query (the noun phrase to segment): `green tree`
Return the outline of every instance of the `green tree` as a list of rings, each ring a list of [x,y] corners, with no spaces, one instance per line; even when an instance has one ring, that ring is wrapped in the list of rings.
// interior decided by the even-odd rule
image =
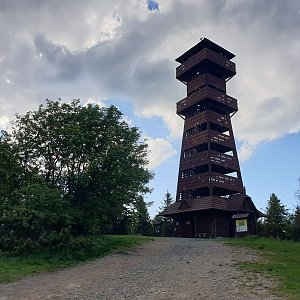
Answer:
[[[11,141],[11,140],[7,132],[1,130],[0,135],[0,205],[1,207],[1,202],[6,201],[14,190],[20,187],[23,180],[23,171],[19,159],[17,152]]]
[[[18,154],[16,146],[11,138],[7,133],[2,131],[0,135],[0,249],[2,252],[19,254],[27,252],[39,251],[42,245],[48,249],[52,247],[54,243],[62,242],[61,238],[63,232],[65,236],[69,231],[71,220],[70,214],[66,207],[66,201],[62,199],[62,193],[55,186],[51,187],[43,182],[39,176],[33,172],[26,175]]]
[[[151,220],[148,212],[148,208],[153,202],[146,203],[141,195],[135,200],[133,204],[126,207],[124,209],[122,218],[120,218],[115,222],[116,226],[113,228],[111,233],[128,234],[139,234],[148,236],[153,234],[153,230]]]
[[[266,219],[264,224],[267,235],[272,236],[278,238],[282,238],[286,236],[286,234],[287,216],[288,215],[286,207],[285,207],[274,193],[272,193],[269,200],[268,201],[268,205],[266,209]]]
[[[153,175],[147,170],[147,144],[141,141],[141,136],[138,128],[129,126],[126,122],[122,121],[122,113],[114,106],[105,108],[94,105],[81,106],[80,101],[76,99],[70,103],[63,103],[59,100],[55,101],[47,100],[45,106],[41,105],[37,111],[31,111],[22,116],[18,115],[13,128],[13,135],[16,142],[22,163],[27,173],[36,172],[49,184],[59,187],[63,192],[63,196],[68,198],[72,203],[76,224],[73,228],[73,234],[93,234],[109,231],[115,224],[116,220],[120,220],[124,214],[124,209],[150,190],[147,185]]]
[[[292,226],[293,224],[292,231],[292,239],[299,241],[300,239],[300,179],[298,179],[299,183],[299,186],[295,193],[295,197],[297,200],[297,204],[295,209],[293,221]]]
[[[136,218],[136,225],[137,223],[136,229],[136,233],[148,236],[152,235],[153,231],[151,220],[148,211],[148,207],[153,203],[146,203],[143,198],[144,197],[139,197],[136,201],[135,203],[136,213],[135,212]]]
[[[298,180],[299,186],[297,190],[295,192],[295,198],[297,199],[298,203],[299,206],[300,204],[300,177]]]
[[[163,200],[162,205],[163,206],[159,207],[159,211],[161,212],[167,208],[172,204],[173,204],[174,200],[170,193],[167,191],[165,195]]]
[[[70,213],[69,203],[63,197],[61,191],[56,187],[42,182],[38,182],[25,185],[12,193],[8,201],[2,207],[0,214],[0,248],[3,252],[20,254],[25,253],[39,252],[43,249],[52,250],[70,239],[70,231],[72,220]]]
[[[292,234],[292,239],[298,241],[300,240],[300,206],[298,205],[297,205],[295,210],[293,223]]]
[[[173,236],[173,231],[172,220],[169,218],[164,217],[160,216],[161,211],[162,212],[174,202],[173,198],[169,192],[167,191],[163,198],[162,205],[159,209],[159,213],[155,216],[153,222],[156,229],[156,235],[167,236]]]

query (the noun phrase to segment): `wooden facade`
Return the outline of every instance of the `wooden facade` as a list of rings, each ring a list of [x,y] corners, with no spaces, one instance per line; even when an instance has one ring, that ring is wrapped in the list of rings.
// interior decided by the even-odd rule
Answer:
[[[233,215],[241,213],[247,213],[248,234],[256,234],[256,221],[258,217],[263,216],[255,207],[250,197],[246,195],[242,180],[234,137],[231,121],[231,117],[238,111],[237,99],[227,95],[226,82],[236,74],[235,63],[231,61],[235,55],[204,37],[200,42],[175,60],[181,65],[176,68],[176,78],[187,86],[187,96],[177,103],[177,114],[184,119],[184,126],[177,187],[176,202],[160,214],[172,218],[174,227],[174,236],[183,237],[226,237],[236,235],[236,227]]]

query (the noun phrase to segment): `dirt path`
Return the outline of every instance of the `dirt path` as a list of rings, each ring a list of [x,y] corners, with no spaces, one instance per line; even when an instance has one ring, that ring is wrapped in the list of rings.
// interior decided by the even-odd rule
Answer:
[[[284,299],[277,296],[273,292],[275,284],[271,279],[256,274],[246,273],[240,270],[235,266],[237,262],[258,259],[251,251],[229,247],[218,241],[208,240],[162,238],[143,245],[131,251],[116,253],[89,263],[61,271],[36,275],[10,284],[0,285],[0,300],[19,299],[17,300],[52,299],[145,299],[149,300],[170,299],[220,299],[224,300],[241,299],[254,300],[262,299],[267,300]]]

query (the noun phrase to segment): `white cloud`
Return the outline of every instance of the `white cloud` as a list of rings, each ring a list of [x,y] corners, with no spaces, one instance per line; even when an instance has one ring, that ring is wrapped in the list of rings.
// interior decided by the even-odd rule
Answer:
[[[9,128],[9,120],[10,122],[9,118],[5,117],[1,118],[0,119],[0,130],[8,130]]]
[[[244,142],[240,147],[238,150],[239,161],[240,160],[242,162],[247,160],[251,157],[254,152],[256,148],[256,145],[251,144]]]
[[[185,96],[185,86],[176,80],[174,75],[177,64],[174,59],[199,41],[200,36],[205,36],[236,54],[237,76],[228,83],[228,93],[238,99],[240,111],[233,117],[234,129],[237,138],[245,145],[241,153],[243,157],[249,157],[257,144],[265,140],[275,139],[300,129],[299,118],[300,112],[298,84],[300,80],[300,2],[296,0],[261,0],[245,1],[228,0],[220,1],[178,0],[166,0],[159,2],[159,10],[152,14],[147,7],[147,1],[132,0],[124,1],[119,0],[103,1],[90,0],[59,1],[43,1],[37,6],[36,1],[28,0],[25,5],[22,1],[4,1],[0,7],[0,34],[1,38],[0,55],[1,119],[10,117],[16,112],[22,113],[36,107],[47,98],[68,100],[79,98],[83,100],[108,98],[123,99],[132,103],[137,114],[147,117],[154,116],[161,117],[169,128],[169,138],[180,137],[182,133],[182,120],[174,114],[176,110],[175,103]]]
[[[176,150],[174,149],[168,140],[161,138],[147,138],[147,143],[149,147],[149,153],[148,157],[149,161],[149,168],[151,169],[155,169],[168,159],[177,154]]]
[[[134,126],[133,120],[131,119],[127,116],[123,115],[121,120],[125,122],[130,126]]]

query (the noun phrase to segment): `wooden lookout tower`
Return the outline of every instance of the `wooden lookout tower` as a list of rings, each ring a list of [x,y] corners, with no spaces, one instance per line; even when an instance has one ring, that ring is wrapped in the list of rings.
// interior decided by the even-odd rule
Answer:
[[[184,126],[177,189],[176,202],[160,214],[173,219],[174,236],[185,237],[205,236],[212,237],[225,237],[237,235],[237,220],[244,220],[246,225],[243,230],[248,234],[256,234],[256,219],[264,215],[257,210],[250,197],[245,194],[231,122],[231,118],[238,110],[237,99],[227,95],[226,82],[236,74],[235,63],[231,61],[235,55],[218,45],[203,37],[200,42],[175,60],[181,65],[176,68],[176,78],[187,86],[187,96],[177,103],[177,114],[184,119]]]

